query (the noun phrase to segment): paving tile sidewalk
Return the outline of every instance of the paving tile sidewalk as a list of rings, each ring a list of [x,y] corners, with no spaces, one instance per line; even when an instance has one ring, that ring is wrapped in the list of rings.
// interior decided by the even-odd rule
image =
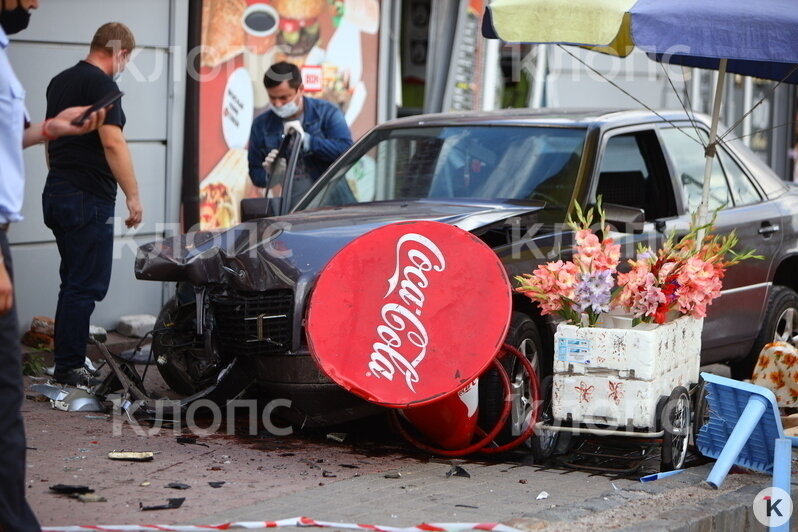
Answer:
[[[479,464],[466,462],[462,464],[472,477],[445,477],[451,465],[440,463],[408,464],[396,470],[401,478],[386,478],[384,473],[369,474],[282,496],[269,498],[260,503],[206,517],[202,523],[271,520],[301,515],[325,521],[409,527],[424,522],[502,522],[524,530],[564,531],[621,529],[636,530],[763,530],[755,521],[751,509],[754,495],[770,483],[770,477],[754,473],[730,475],[720,490],[712,490],[701,485],[712,464],[693,468],[679,475],[644,484],[634,480],[618,480],[555,469],[543,470],[532,467],[507,464]],[[547,499],[536,499],[543,490],[548,493]]]

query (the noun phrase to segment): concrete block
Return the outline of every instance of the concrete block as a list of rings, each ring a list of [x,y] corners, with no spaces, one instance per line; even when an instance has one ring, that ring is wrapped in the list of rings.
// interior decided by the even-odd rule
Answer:
[[[155,327],[156,317],[152,315],[130,315],[120,317],[117,327],[117,332],[124,335],[134,337],[143,337]]]
[[[90,325],[89,330],[89,336],[95,340],[95,341],[103,343],[107,341],[108,335],[107,331],[103,328],[98,326]]]

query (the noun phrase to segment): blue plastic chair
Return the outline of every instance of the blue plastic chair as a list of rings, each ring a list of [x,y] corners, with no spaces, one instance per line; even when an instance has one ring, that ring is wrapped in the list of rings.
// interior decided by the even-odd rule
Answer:
[[[706,373],[702,373],[708,395],[709,421],[702,427],[696,440],[697,447],[703,455],[717,459],[706,481],[711,487],[720,488],[733,464],[773,475],[773,486],[790,493],[791,461],[791,446],[798,446],[798,439],[785,437],[775,396],[768,388]],[[789,531],[789,522],[773,530]]]

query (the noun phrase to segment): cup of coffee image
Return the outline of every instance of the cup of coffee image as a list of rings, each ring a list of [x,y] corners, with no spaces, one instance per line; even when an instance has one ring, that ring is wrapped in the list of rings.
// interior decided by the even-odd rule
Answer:
[[[249,6],[244,12],[242,18],[242,24],[246,33],[246,46],[247,50],[254,54],[265,54],[276,44],[277,34],[279,27],[280,17],[278,13],[271,5],[261,3],[257,3]]]

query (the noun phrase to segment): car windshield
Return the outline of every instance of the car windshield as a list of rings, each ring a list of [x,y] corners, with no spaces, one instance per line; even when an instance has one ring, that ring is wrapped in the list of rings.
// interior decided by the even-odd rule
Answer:
[[[565,210],[573,192],[586,134],[584,128],[509,126],[470,126],[461,126],[401,128],[378,130],[365,139],[337,165],[296,209],[342,206],[367,202],[424,199],[449,199],[543,201],[549,206]]]

